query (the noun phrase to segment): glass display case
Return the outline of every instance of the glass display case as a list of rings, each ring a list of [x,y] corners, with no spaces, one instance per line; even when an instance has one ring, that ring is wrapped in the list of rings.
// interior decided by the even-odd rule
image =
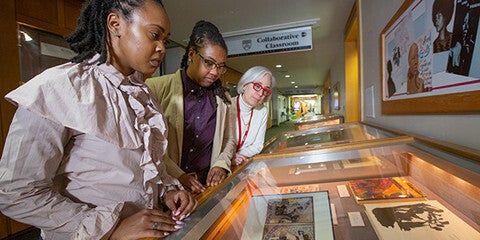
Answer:
[[[347,147],[283,155],[261,155],[239,170],[218,187],[208,190],[200,196],[199,207],[187,220],[184,228],[170,236],[171,239],[369,239],[480,239],[480,162],[476,159],[468,158],[441,150],[419,142],[398,143],[392,140],[366,147]]]
[[[305,130],[313,128],[316,128],[324,126],[333,125],[344,123],[344,119],[343,116],[335,115],[320,115],[316,114],[311,116],[299,118],[294,124],[295,130]]]
[[[292,131],[280,134],[265,143],[265,145],[261,153],[263,154],[267,154],[283,152],[303,152],[305,151],[326,148],[336,145],[346,145],[357,144],[363,142],[387,139],[389,138],[406,137],[386,131],[385,131],[375,127],[369,126],[359,122],[347,123],[337,125],[320,127],[312,129]]]

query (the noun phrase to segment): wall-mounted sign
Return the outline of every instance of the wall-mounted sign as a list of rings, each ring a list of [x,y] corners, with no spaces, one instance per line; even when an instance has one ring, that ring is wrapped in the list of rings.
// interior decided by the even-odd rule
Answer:
[[[241,56],[259,54],[265,54],[279,52],[310,50],[312,49],[312,33],[311,26],[303,27],[256,33],[244,35],[225,37],[225,39],[228,49],[229,57]]]

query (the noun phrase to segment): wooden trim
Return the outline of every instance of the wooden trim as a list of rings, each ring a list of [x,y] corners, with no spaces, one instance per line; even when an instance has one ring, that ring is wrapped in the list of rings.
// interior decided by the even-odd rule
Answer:
[[[225,233],[231,225],[235,218],[230,216],[237,216],[242,209],[250,200],[251,195],[249,194],[247,190],[244,190],[231,204],[230,206],[225,209],[225,210],[217,219],[211,226],[203,235],[200,239],[203,240],[205,239],[212,240],[222,239]]]
[[[213,196],[213,195],[217,190],[222,188],[226,185],[229,184],[232,179],[241,172],[249,165],[251,161],[245,164],[241,165],[233,171],[233,173],[229,175],[226,179],[216,186],[212,187],[208,187],[205,192],[193,196],[197,199],[198,203],[198,207],[202,205]]]
[[[480,91],[470,91],[472,92],[467,92],[434,96],[390,101],[382,101],[382,114],[428,114],[435,113],[439,114],[446,113],[460,113],[464,114],[469,113],[480,113]],[[382,90],[383,88],[383,80],[382,82]]]
[[[361,122],[364,124],[370,126],[389,132],[396,134],[402,134],[412,136],[415,140],[431,146],[460,156],[480,162],[480,150],[475,149],[459,145],[452,143],[439,140],[427,137],[419,134],[398,130],[389,128],[379,125],[371,123]]]

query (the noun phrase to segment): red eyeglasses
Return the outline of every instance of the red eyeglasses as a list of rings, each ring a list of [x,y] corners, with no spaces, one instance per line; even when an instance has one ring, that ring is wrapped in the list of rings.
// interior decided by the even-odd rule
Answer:
[[[270,96],[272,94],[272,90],[269,88],[263,87],[261,83],[257,82],[251,82],[253,85],[253,89],[258,92],[261,92],[263,90],[262,94],[265,96]]]

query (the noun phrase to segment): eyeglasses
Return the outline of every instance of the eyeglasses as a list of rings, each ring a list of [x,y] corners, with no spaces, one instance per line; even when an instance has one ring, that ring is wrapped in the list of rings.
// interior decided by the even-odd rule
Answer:
[[[272,94],[272,90],[269,88],[263,87],[261,83],[257,82],[251,82],[253,86],[253,89],[258,92],[261,92],[263,90],[262,94],[265,96],[270,96]]]
[[[227,70],[226,65],[220,65],[209,59],[207,59],[204,57],[198,52],[196,52],[200,57],[203,61],[205,67],[210,71],[215,67],[222,76]]]

